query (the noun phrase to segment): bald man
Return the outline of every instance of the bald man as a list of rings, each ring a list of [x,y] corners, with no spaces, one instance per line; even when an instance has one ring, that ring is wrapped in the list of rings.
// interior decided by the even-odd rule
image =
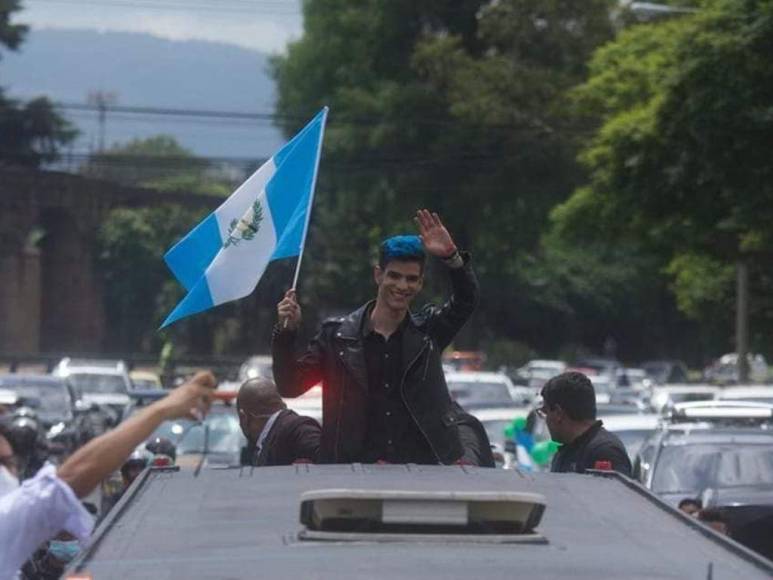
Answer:
[[[237,407],[241,428],[248,441],[247,447],[243,450],[241,463],[245,465],[262,466],[290,465],[296,462],[316,462],[320,443],[321,427],[314,419],[298,415],[294,411],[287,409],[273,382],[263,378],[248,379],[240,389],[237,399]]]

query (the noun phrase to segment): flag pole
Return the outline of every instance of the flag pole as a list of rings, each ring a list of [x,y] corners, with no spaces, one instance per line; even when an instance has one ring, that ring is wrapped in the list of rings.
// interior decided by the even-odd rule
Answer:
[[[319,165],[322,149],[322,144],[326,123],[327,116],[329,109],[326,105],[323,109],[322,127],[320,132],[318,146],[318,152],[312,178],[311,194],[309,198],[302,238],[300,251],[298,259],[291,289],[296,290],[298,280],[303,256],[305,248],[306,238],[308,231],[312,206],[314,198]]]

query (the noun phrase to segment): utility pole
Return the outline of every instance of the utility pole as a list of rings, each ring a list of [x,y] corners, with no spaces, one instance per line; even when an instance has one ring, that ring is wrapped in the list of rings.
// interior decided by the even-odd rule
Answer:
[[[749,378],[748,347],[749,330],[748,325],[749,295],[749,280],[748,263],[741,259],[739,259],[736,264],[737,281],[736,290],[736,337],[737,369],[738,380],[739,384],[747,383]]]
[[[87,98],[88,104],[96,106],[98,112],[99,134],[99,139],[98,152],[101,153],[105,150],[106,122],[107,111],[109,106],[114,104],[118,101],[116,93],[99,90],[89,91]]]

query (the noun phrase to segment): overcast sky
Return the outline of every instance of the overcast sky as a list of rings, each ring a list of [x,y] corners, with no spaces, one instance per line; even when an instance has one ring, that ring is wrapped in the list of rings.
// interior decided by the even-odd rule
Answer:
[[[143,32],[170,40],[202,40],[228,43],[269,53],[282,52],[288,41],[300,37],[302,30],[300,0],[25,0],[23,11],[17,14],[16,21],[28,24],[35,28],[62,29],[89,29],[103,31]]]

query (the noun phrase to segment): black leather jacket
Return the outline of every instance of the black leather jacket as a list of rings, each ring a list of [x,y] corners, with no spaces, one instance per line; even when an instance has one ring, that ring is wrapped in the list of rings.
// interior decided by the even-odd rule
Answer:
[[[360,330],[369,302],[347,316],[325,320],[319,332],[302,355],[297,358],[294,351],[295,333],[283,331],[277,325],[272,342],[273,370],[279,392],[285,397],[297,397],[319,382],[323,383],[323,424],[319,460],[325,463],[361,462],[367,430],[367,403],[368,393],[367,370]],[[410,414],[427,440],[439,463],[451,463],[461,458],[463,453],[457,425],[463,414],[458,407],[453,405],[447,388],[441,362],[441,353],[472,314],[478,302],[478,282],[469,264],[469,255],[463,252],[464,266],[448,270],[452,285],[452,296],[443,306],[426,305],[419,313],[411,314],[403,336],[401,395]]]

